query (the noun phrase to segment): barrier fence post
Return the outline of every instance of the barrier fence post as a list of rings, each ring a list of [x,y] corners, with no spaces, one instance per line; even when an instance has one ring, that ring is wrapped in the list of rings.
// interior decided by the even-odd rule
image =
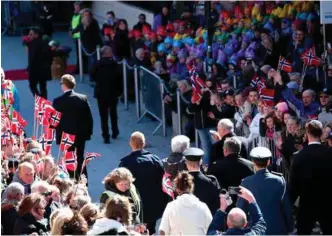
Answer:
[[[128,93],[127,89],[128,91],[127,84],[127,76],[126,63],[127,63],[125,59],[122,60],[123,77],[123,85],[124,101],[125,109],[128,110]]]
[[[178,125],[178,134],[181,135],[182,133],[182,124],[181,113],[181,109],[180,92],[178,88],[177,91],[177,109]]]
[[[81,40],[79,37],[78,41],[78,45],[79,61],[79,75],[81,83],[84,83],[83,72],[82,56],[82,49]]]
[[[160,83],[161,99],[162,103],[161,101],[162,107],[162,123],[163,135],[165,138],[166,134],[166,124],[165,109],[165,105],[163,101],[164,89],[164,83],[162,83],[164,82]]]
[[[138,79],[138,68],[136,65],[134,68],[134,74],[135,90],[135,95],[136,111],[137,119],[140,119],[140,107],[139,96]]]
[[[100,59],[100,47],[98,44],[96,49],[97,57],[98,62]]]

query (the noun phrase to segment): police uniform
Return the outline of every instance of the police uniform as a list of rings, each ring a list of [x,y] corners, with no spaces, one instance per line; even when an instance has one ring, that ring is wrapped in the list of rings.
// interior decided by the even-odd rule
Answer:
[[[288,196],[285,180],[280,173],[273,173],[264,168],[265,169],[258,170],[255,175],[249,176],[242,180],[241,186],[242,186],[250,190],[253,194],[263,214],[267,226],[266,235],[285,235],[293,231],[293,225],[292,208]],[[251,158],[254,160],[267,160],[273,156],[270,150],[264,147],[255,147],[250,153]],[[247,212],[248,212],[248,201],[238,197],[237,206]]]
[[[205,175],[200,171],[188,171],[194,178],[194,195],[201,201],[207,204],[213,216],[219,207],[219,192],[220,188],[217,179],[213,176],[209,176]],[[198,148],[189,148],[183,152],[183,156],[184,156],[186,160],[194,162],[200,162],[200,161],[204,155],[204,151]]]

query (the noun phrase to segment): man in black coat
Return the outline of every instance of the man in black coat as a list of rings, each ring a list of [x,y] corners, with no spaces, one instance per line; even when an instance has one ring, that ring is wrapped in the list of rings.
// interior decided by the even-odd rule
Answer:
[[[47,42],[41,38],[41,34],[39,29],[31,29],[29,35],[32,40],[26,44],[28,48],[28,64],[29,82],[29,86],[31,91],[33,95],[37,95],[47,99],[47,80],[51,80],[51,71],[52,57],[50,49]],[[39,90],[36,88],[39,83]]]
[[[118,97],[121,92],[121,78],[119,77],[117,61],[113,60],[112,48],[108,46],[104,46],[101,50],[102,57],[94,66],[92,73],[92,78],[96,83],[94,91],[94,96],[97,100],[98,106],[101,122],[102,135],[104,139],[104,143],[110,143],[110,137],[108,123],[108,115],[110,115],[112,127],[112,138],[116,139],[119,133],[118,124],[117,109]]]
[[[97,46],[100,45],[99,46],[103,45],[99,26],[98,22],[94,19],[92,13],[90,9],[85,9],[83,10],[82,11],[81,24],[76,27],[76,28],[72,30],[72,33],[78,33],[79,31],[82,44],[82,48],[83,52],[87,57],[88,55],[88,65],[90,77],[90,80],[92,80],[92,76],[91,75],[93,67],[94,64],[97,58],[96,51]]]
[[[201,201],[207,204],[213,216],[219,207],[219,200],[220,188],[219,184],[217,180],[214,176],[207,176],[203,174],[200,170],[201,160],[204,155],[204,151],[198,148],[188,148],[183,154],[185,158],[185,162],[188,170],[190,174],[194,177],[194,195]]]
[[[332,150],[326,147],[320,143],[320,138],[323,132],[323,127],[320,121],[314,120],[308,122],[305,127],[308,140],[308,145],[294,155],[292,160],[290,173],[289,186],[291,201],[293,204],[300,196],[299,204],[299,208],[297,220],[297,234],[311,234],[316,221],[318,221],[320,225],[323,234],[328,235],[332,234],[332,226],[330,221],[332,209],[332,204],[329,194],[325,194],[325,189],[331,185],[332,173]]]
[[[124,167],[130,170],[135,180],[135,185],[142,199],[143,211],[143,222],[146,223],[150,234],[154,234],[155,230],[156,221],[161,218],[168,201],[168,197],[162,190],[162,179],[164,174],[164,170],[162,162],[159,157],[143,149],[145,145],[145,135],[139,132],[134,132],[131,136],[130,141],[130,145],[133,152],[127,156],[123,157],[120,161],[119,167]]]
[[[224,147],[224,143],[227,138],[233,137],[236,135],[233,133],[234,129],[234,125],[232,121],[228,119],[222,119],[218,122],[218,126],[217,128],[219,137],[215,137],[219,139],[219,140],[213,144],[212,143],[209,161],[209,165],[213,164],[215,162],[224,158],[223,147]],[[242,143],[241,141],[241,148],[240,155],[241,157],[246,159],[247,157],[247,153],[246,146],[243,141]]]
[[[241,150],[241,144],[240,140],[236,137],[231,137],[225,140],[223,150],[224,158],[214,163],[210,166],[209,165],[208,174],[214,175],[217,179],[220,185],[221,189],[227,189],[231,186],[239,186],[244,178],[253,174],[254,174],[254,170],[253,163],[243,158],[239,155]]]
[[[60,145],[61,137],[63,132],[75,135],[75,142],[68,150],[73,152],[76,148],[77,160],[78,164],[77,167],[75,177],[78,178],[81,170],[84,159],[85,142],[90,139],[93,132],[93,120],[89,104],[86,95],[81,94],[77,93],[73,90],[76,84],[75,78],[68,74],[62,76],[61,81],[61,89],[63,90],[64,94],[54,99],[53,103],[53,107],[62,114],[61,119],[59,124],[56,128],[56,143]],[[86,167],[84,167],[83,174],[87,175]]]

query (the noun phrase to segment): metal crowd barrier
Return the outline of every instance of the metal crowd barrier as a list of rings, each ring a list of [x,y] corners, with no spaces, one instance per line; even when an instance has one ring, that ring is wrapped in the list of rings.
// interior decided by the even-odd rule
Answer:
[[[139,117],[138,122],[140,122],[146,115],[150,115],[160,122],[159,124],[153,132],[154,135],[160,127],[162,127],[163,135],[166,136],[166,128],[165,105],[163,99],[165,89],[163,80],[160,77],[144,67],[140,66],[141,67],[135,67],[135,94],[136,102],[137,116]],[[140,110],[141,104],[143,109],[142,116]],[[142,99],[139,99],[141,93]]]

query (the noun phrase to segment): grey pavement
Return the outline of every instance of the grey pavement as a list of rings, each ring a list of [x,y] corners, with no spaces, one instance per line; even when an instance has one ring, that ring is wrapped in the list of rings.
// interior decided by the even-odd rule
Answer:
[[[118,106],[119,126],[120,134],[117,140],[111,140],[111,144],[103,144],[103,140],[101,134],[100,122],[96,100],[92,97],[93,90],[89,85],[78,82],[75,91],[87,95],[91,108],[94,120],[94,132],[91,140],[87,142],[86,151],[99,153],[103,156],[90,162],[88,166],[89,184],[89,193],[94,201],[98,201],[103,189],[103,185],[101,182],[106,175],[113,169],[117,167],[120,159],[130,152],[129,141],[130,134],[135,131],[140,131],[145,134],[148,145],[147,149],[153,153],[157,154],[161,158],[165,158],[170,152],[171,129],[168,129],[168,137],[163,137],[160,129],[155,136],[151,133],[159,123],[144,118],[140,123],[137,123],[135,105],[129,103],[129,111],[125,110],[124,105],[120,102]],[[1,64],[4,70],[15,69],[22,69],[27,67],[27,55],[19,37],[2,37],[1,44]],[[27,133],[31,137],[33,128],[33,118],[34,100],[28,86],[28,81],[16,81],[15,84],[19,92],[20,98],[21,114],[28,122]],[[75,64],[75,51],[74,46],[69,36],[65,33],[55,33],[53,38],[59,40],[61,44],[70,46],[74,49],[70,56],[68,64]],[[47,86],[48,90],[48,99],[51,101],[61,94],[60,86],[58,80],[49,81]],[[58,147],[54,142],[52,148],[52,155],[56,158],[58,155]]]

